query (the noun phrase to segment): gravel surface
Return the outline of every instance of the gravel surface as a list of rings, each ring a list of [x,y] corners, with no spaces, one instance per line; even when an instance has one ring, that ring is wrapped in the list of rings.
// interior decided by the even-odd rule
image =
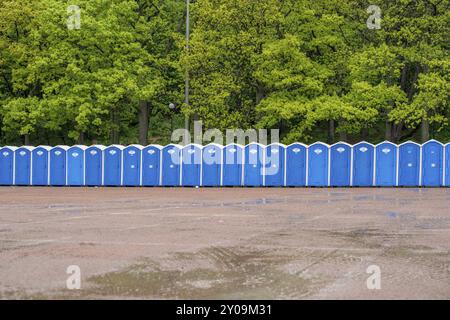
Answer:
[[[245,188],[36,188],[2,187],[0,191],[0,299],[95,299],[99,298],[154,299],[180,298],[184,299],[450,299],[450,189],[366,188],[343,189],[339,188]],[[73,264],[81,269],[81,290],[70,290],[66,288],[67,268]],[[379,266],[381,273],[381,289],[368,290],[367,280],[372,275],[366,272],[370,265]]]

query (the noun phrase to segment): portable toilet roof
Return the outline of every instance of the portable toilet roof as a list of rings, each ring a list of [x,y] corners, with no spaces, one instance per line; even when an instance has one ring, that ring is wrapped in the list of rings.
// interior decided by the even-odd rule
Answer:
[[[143,148],[154,147],[159,149],[163,149],[164,147],[158,144],[151,144],[147,145]]]
[[[60,148],[65,150],[67,151],[70,147],[66,145],[57,145],[53,147],[51,147],[52,149],[56,148]]]
[[[49,151],[53,148],[52,147],[45,145],[39,145],[35,147],[32,149],[41,148],[42,148],[48,151]]]
[[[342,144],[346,145],[350,147],[354,146],[348,143],[343,141],[340,141],[335,143],[334,142],[331,146],[330,144],[330,147],[333,147],[337,145]]]
[[[31,151],[37,147],[31,146],[20,146],[22,147],[17,147],[17,149],[21,149],[21,148]]]
[[[105,149],[113,147],[115,147],[121,150],[125,149],[126,148],[122,145],[117,144],[113,144],[111,145],[105,146]]]
[[[308,145],[307,145],[303,143],[297,142],[293,142],[295,143],[292,143],[288,145],[286,145],[286,149],[287,148],[291,146],[298,145],[304,146],[302,147],[308,148]]]
[[[406,144],[412,144],[416,145],[420,147],[421,145],[419,143],[409,140],[407,141],[406,141],[400,144],[398,144],[399,147]]]
[[[390,141],[386,140],[383,141],[375,145],[375,147],[377,147],[383,144],[390,144],[394,146],[396,146],[398,145]]]
[[[2,149],[6,148],[11,150],[14,151],[18,149],[18,147],[14,146],[2,146],[4,147],[0,147],[0,149]]]
[[[431,139],[422,144],[422,146],[427,145],[425,144],[434,143],[432,142],[440,144],[441,146],[445,147],[446,145],[442,143],[441,142],[434,139]]]
[[[309,148],[314,145],[318,145],[317,144],[325,146],[329,148],[330,146],[329,144],[319,141],[315,141],[317,142],[312,143],[307,146]]]
[[[76,144],[78,145],[73,145],[69,147],[69,149],[71,148],[75,148],[75,147],[79,148],[83,150],[86,150],[88,147],[86,145],[82,145]]]
[[[203,146],[203,148],[204,148],[208,146],[215,146],[220,148],[224,148],[224,146],[220,144],[216,143],[210,143]]]
[[[272,142],[274,143],[271,143],[267,145],[263,146],[266,148],[272,146],[279,146],[285,148],[287,147],[285,144],[277,142]]]
[[[86,148],[93,148],[91,147],[97,148],[102,150],[106,149],[106,146],[98,144],[93,144],[95,145],[91,145]]]
[[[373,147],[375,147],[375,145],[369,142],[362,140],[364,141],[361,141],[353,145],[353,147],[357,146],[361,144],[367,144]]]
[[[134,147],[140,150],[143,150],[145,147],[139,144],[131,144],[126,146],[125,145],[124,150],[125,148]]]
[[[188,147],[193,147],[191,146],[197,147],[201,149],[203,148],[203,146],[199,144],[195,143],[190,143],[184,146],[182,146],[182,149],[184,149]]]

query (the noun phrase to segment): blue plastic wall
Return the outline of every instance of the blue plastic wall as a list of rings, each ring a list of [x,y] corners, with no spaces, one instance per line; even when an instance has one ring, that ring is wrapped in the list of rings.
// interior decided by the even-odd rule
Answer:
[[[156,186],[160,185],[160,171],[161,153],[161,149],[155,146],[148,146],[142,150],[142,186]]]
[[[11,148],[3,147],[5,148],[0,148],[0,185],[13,185],[14,181],[14,152]]]
[[[375,185],[385,187],[396,186],[397,162],[397,146],[389,142],[384,142],[376,146],[376,166],[376,174]]]
[[[91,146],[85,150],[85,184],[88,186],[99,186],[103,184],[103,152],[101,148],[95,146]]]
[[[128,186],[139,186],[141,183],[141,149],[135,146],[127,146],[123,151],[123,185]]]
[[[354,145],[353,150],[353,186],[367,187],[373,185],[374,161],[374,146],[368,143],[363,142],[358,144]]]
[[[328,186],[328,166],[329,150],[327,145],[320,143],[316,143],[308,147],[308,186],[319,186],[321,187]]]
[[[62,186],[66,185],[66,149],[59,147],[55,147],[50,150],[50,185],[55,186]]]
[[[306,186],[306,174],[307,152],[307,148],[301,144],[298,143],[290,145],[286,148],[286,162],[285,166],[286,168],[286,186],[295,187]]]
[[[71,186],[191,186],[216,187],[220,186],[277,187],[327,186],[340,187],[356,186],[361,187],[419,187],[450,187],[450,144],[444,145],[436,140],[431,140],[421,145],[410,141],[399,145],[386,141],[375,146],[365,141],[351,145],[344,143],[338,143],[331,146],[320,142],[306,146],[300,143],[294,143],[288,146],[277,144],[266,146],[254,143],[244,146],[233,144],[222,146],[215,144],[204,146],[193,144],[184,147],[172,144],[165,146],[152,145],[144,147],[133,145],[125,147],[114,145],[107,147],[99,146],[45,147],[0,147],[0,185]]]
[[[239,145],[235,144],[231,144],[224,147],[223,152],[222,161],[222,186],[241,186],[242,184],[243,155],[243,147]]]
[[[202,155],[202,186],[209,186],[211,187],[216,186],[220,186],[221,182],[221,169],[222,147],[215,145],[208,145],[203,148]]]
[[[27,148],[22,147],[15,150],[15,185],[21,186],[25,186],[30,185],[31,181],[31,151]]]

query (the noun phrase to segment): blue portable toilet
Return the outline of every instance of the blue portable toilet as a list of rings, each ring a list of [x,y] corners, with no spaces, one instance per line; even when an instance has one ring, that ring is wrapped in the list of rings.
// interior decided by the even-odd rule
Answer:
[[[15,147],[6,146],[1,148],[0,149],[0,185],[5,185],[10,186],[14,184],[14,154],[17,148]]]
[[[237,144],[233,143],[228,145],[223,148],[222,165],[222,186],[241,186],[243,181],[243,147]]]
[[[445,170],[444,179],[444,186],[450,186],[450,143],[447,143],[445,146],[444,159],[444,172]]]
[[[444,146],[439,142],[435,140],[430,140],[422,145],[422,186],[443,186],[443,166]]]
[[[67,185],[72,186],[83,186],[85,183],[85,151],[87,147],[83,145],[76,145],[69,148],[67,152]]]
[[[165,146],[162,150],[162,178],[161,178],[163,186],[180,186],[180,170],[181,164],[180,166],[181,156],[181,146],[174,144],[170,144]]]
[[[420,186],[420,151],[420,145],[412,141],[408,141],[399,145],[398,178],[398,186]]]
[[[143,146],[139,145],[128,145],[123,151],[123,185],[128,186],[137,186],[141,185],[141,159]]]
[[[275,186],[279,187],[285,185],[285,166],[286,146],[282,144],[278,143],[274,143],[269,145],[264,148],[264,186]]]
[[[307,152],[307,148],[304,144],[298,143],[294,143],[286,147],[285,175],[285,185],[291,187],[306,186],[306,172]]]
[[[397,172],[397,157],[398,149],[396,145],[388,141],[385,141],[380,143],[375,146],[375,186],[396,186]]]
[[[202,152],[202,146],[195,144],[188,144],[182,148],[182,153],[181,151],[182,159],[182,166],[181,171],[182,175],[181,182],[182,186],[200,186],[201,182],[201,174]]]
[[[32,150],[32,158],[31,175],[32,179],[31,180],[31,184],[35,186],[43,186],[49,184],[49,153],[51,148],[47,146],[38,146]]]
[[[329,164],[329,146],[321,142],[316,142],[308,147],[308,166],[307,173],[308,171],[307,186],[328,186],[329,178],[328,168]]]
[[[222,146],[212,143],[203,147],[202,152],[202,186],[221,186],[221,173],[222,151]]]
[[[66,155],[68,148],[67,146],[56,146],[50,149],[50,185],[55,186],[62,186],[66,185]]]
[[[264,157],[263,150],[264,146],[258,143],[252,142],[244,147],[244,186],[263,186],[263,163]]]
[[[85,186],[99,186],[103,185],[103,152],[106,146],[100,145],[92,145],[84,150],[85,158]]]
[[[26,186],[31,184],[31,154],[34,147],[26,146],[16,148],[15,153],[15,164],[14,175],[15,185],[22,186]]]
[[[330,186],[334,186],[345,187],[352,185],[352,147],[350,144],[343,142],[339,142],[334,144],[330,148]]]
[[[364,141],[353,146],[353,177],[352,186],[363,186],[365,187],[373,185],[374,169],[374,145]]]
[[[120,145],[112,145],[105,148],[103,153],[104,155],[103,165],[104,169],[103,175],[104,185],[107,186],[120,186],[122,183],[122,152],[124,147]]]
[[[142,149],[142,186],[159,186],[161,182],[161,163],[162,159],[161,154],[162,146],[158,145],[150,145]]]

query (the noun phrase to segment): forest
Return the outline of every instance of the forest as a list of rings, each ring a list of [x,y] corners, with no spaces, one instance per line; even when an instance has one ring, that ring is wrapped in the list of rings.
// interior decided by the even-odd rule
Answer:
[[[187,0],[0,0],[0,145],[24,145],[169,143],[173,129],[184,128],[187,119],[191,131],[195,120],[202,120],[203,129],[278,129],[282,143],[323,141],[330,143],[341,141],[353,142],[364,140],[374,143],[388,140],[396,143],[411,140],[422,142],[433,138],[445,143],[450,141],[450,0],[191,0],[189,7],[189,45],[186,40]],[[188,84],[188,100],[184,95]]]

